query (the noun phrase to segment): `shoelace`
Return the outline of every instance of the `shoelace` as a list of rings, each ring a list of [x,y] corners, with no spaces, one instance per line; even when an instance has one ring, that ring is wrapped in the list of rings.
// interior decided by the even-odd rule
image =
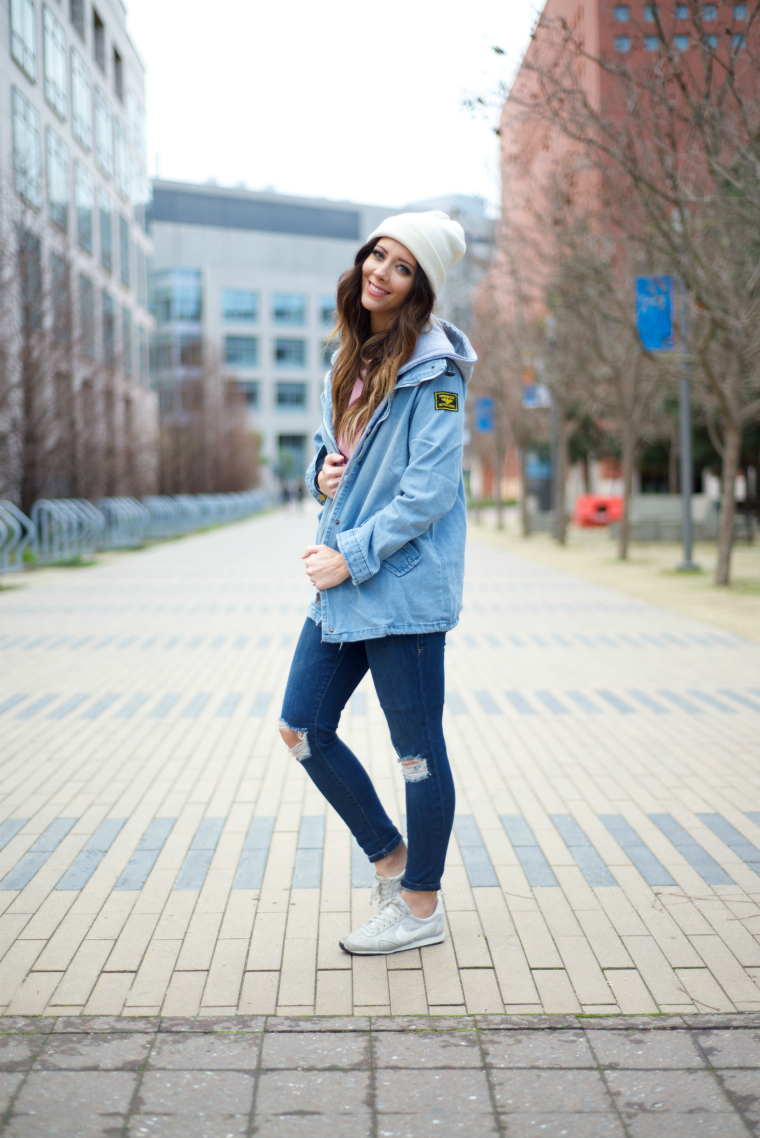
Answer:
[[[380,875],[376,875],[376,881],[371,893],[370,900],[370,905],[378,905],[381,910],[396,894],[392,889],[396,884],[396,880],[381,877]]]
[[[402,898],[396,896],[387,902],[378,913],[369,919],[362,927],[362,931],[365,935],[372,936],[377,934],[409,915],[410,911]]]

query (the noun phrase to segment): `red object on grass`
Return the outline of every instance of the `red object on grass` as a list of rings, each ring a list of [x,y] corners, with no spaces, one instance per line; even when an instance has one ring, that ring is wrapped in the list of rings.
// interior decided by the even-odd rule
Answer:
[[[573,523],[581,527],[591,527],[604,526],[620,520],[622,513],[622,498],[618,496],[607,496],[587,494],[579,496],[576,500],[573,516]]]

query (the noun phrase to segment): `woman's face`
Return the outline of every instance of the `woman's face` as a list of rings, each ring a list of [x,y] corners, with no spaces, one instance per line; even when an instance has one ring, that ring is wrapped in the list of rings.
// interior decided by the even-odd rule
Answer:
[[[371,313],[373,329],[382,322],[383,326],[387,326],[395,314],[405,303],[411,290],[417,267],[417,260],[406,247],[394,239],[381,237],[365,261],[362,268],[362,306]]]

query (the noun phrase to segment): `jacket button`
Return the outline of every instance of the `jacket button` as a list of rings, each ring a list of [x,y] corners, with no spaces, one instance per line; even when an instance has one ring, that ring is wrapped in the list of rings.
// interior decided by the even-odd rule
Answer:
[[[332,634],[334,632],[334,628],[330,628],[329,630]]]

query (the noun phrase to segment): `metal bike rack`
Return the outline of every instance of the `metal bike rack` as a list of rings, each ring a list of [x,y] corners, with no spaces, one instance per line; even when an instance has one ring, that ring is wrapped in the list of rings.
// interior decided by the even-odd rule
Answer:
[[[24,566],[23,559],[24,550],[34,542],[36,535],[34,523],[11,502],[6,500],[0,500],[0,573],[23,571]]]

